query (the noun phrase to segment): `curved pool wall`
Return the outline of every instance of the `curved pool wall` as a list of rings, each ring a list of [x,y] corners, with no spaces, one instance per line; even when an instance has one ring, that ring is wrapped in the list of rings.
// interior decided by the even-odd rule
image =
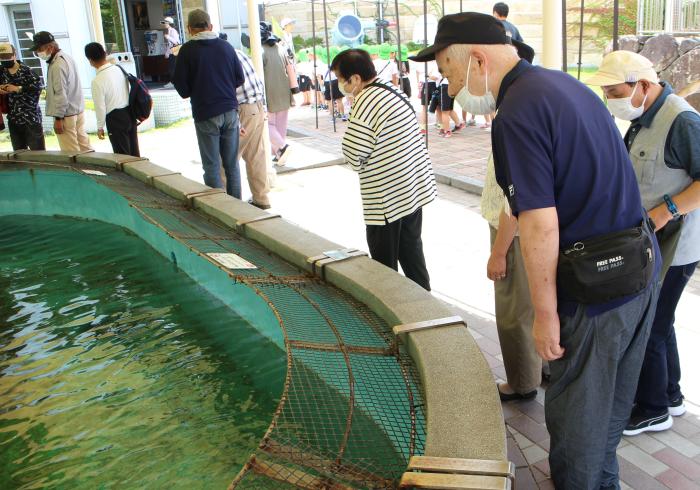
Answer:
[[[178,266],[197,280],[211,280],[218,268],[187,249],[172,244],[157,226],[145,220],[132,209],[125,209],[126,200],[92,181],[86,194],[74,192],[66,197],[62,191],[42,185],[39,170],[43,163],[68,167],[94,166],[120,170],[236,230],[240,234],[255,241],[295,266],[310,272],[314,271],[307,259],[341,247],[279,218],[249,221],[269,217],[267,213],[142,159],[118,155],[91,153],[34,152],[0,153],[0,170],[25,169],[10,182],[7,171],[0,174],[0,213],[25,214],[64,214],[93,219],[108,220],[91,208],[96,199],[107,199],[116,205],[108,210],[109,221],[132,230],[156,249],[174,251]],[[419,370],[426,407],[425,456],[506,461],[505,429],[500,405],[488,365],[464,325],[453,323],[447,326],[411,332],[401,336]],[[367,257],[356,257],[352,259],[325,265],[324,279],[359,300],[392,326],[435,320],[452,316],[451,310],[417,285]],[[268,308],[260,308],[267,303],[241,284],[232,284],[230,278],[222,278],[206,286],[213,294],[227,303],[279,345],[285,343],[277,319]],[[55,207],[57,199],[64,199],[58,212]],[[49,207],[43,199],[54,201]]]

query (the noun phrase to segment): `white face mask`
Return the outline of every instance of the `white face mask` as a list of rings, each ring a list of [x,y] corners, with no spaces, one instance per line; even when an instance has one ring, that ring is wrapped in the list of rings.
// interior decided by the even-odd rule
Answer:
[[[639,107],[635,107],[632,103],[632,99],[636,91],[638,84],[636,83],[632,93],[629,97],[621,98],[608,98],[606,97],[609,110],[617,118],[630,121],[639,118],[644,112],[644,105],[647,99],[647,94]]]
[[[345,87],[345,83],[342,83],[341,80],[338,80],[338,87],[342,95],[346,97],[350,96],[354,96],[352,89],[348,91]]]
[[[477,115],[484,115],[493,113],[496,109],[496,101],[489,89],[488,84],[488,73],[486,73],[485,86],[485,94],[481,96],[476,96],[470,93],[468,89],[471,61],[471,56],[470,56],[467,69],[466,81],[464,86],[455,97],[455,101],[461,106],[464,111]]]
[[[40,59],[44,61],[48,61],[50,59],[51,55],[50,53],[46,52],[37,52],[36,54]]]

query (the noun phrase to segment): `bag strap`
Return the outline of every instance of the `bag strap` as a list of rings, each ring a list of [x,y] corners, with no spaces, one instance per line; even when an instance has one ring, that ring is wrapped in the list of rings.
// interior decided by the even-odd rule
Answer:
[[[397,91],[391,87],[385,84],[381,83],[375,81],[367,86],[370,87],[378,87],[386,90],[392,93],[406,104],[411,110],[415,115],[416,113],[414,108],[407,99],[403,96]]]

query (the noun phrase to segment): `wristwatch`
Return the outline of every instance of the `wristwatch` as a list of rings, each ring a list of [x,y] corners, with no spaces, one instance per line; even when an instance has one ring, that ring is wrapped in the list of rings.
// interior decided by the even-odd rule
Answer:
[[[669,211],[672,215],[673,219],[679,219],[681,216],[676,205],[670,196],[666,194],[663,198]]]

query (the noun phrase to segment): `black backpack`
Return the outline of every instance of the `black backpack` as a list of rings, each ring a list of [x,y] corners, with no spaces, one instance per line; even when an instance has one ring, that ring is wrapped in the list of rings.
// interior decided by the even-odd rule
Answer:
[[[128,81],[130,87],[129,94],[129,108],[132,114],[139,124],[144,121],[150,116],[153,104],[153,100],[145,83],[140,79],[131,74],[127,73],[121,66],[116,65],[123,73]]]

